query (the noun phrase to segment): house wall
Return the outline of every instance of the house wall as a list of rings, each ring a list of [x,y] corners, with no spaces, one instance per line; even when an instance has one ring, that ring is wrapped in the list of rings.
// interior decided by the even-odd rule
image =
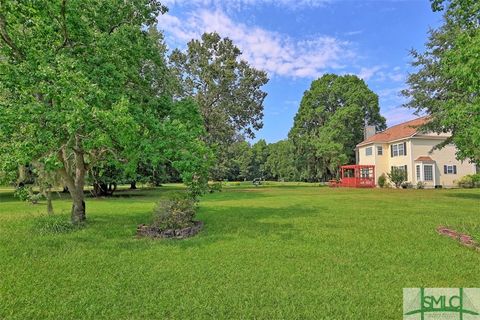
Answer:
[[[414,159],[420,156],[430,156],[435,162],[435,176],[436,184],[447,187],[451,187],[455,186],[458,180],[464,176],[470,174],[474,174],[476,171],[475,165],[466,161],[459,161],[455,159],[456,148],[454,145],[450,144],[439,150],[434,150],[432,149],[443,140],[431,139],[420,137],[411,139],[414,155],[415,153]],[[457,174],[444,174],[444,165],[456,165],[457,169]],[[415,181],[416,184],[416,176]]]
[[[388,144],[384,144],[378,143],[376,144],[375,145],[375,152],[377,146],[382,146],[383,150],[383,155],[381,156],[377,155],[377,153],[375,153],[376,157],[376,168],[375,166],[376,178],[377,182],[378,182],[378,178],[383,172],[385,175],[390,171],[389,166],[389,152],[390,154],[389,146]]]
[[[407,155],[401,156],[391,157],[390,144],[386,143],[378,143],[362,146],[358,148],[359,158],[358,164],[363,165],[375,165],[375,177],[378,183],[378,178],[380,175],[389,173],[391,169],[391,166],[403,166],[407,165],[407,177],[409,182],[413,176],[412,170],[411,151],[411,145],[410,141],[406,141],[405,139],[394,142],[397,143],[401,143],[406,142],[407,146]],[[372,147],[374,152],[373,156],[366,156],[366,151],[364,150],[368,147]],[[382,146],[383,150],[383,155],[379,156],[377,153],[377,146]]]
[[[412,173],[412,153],[411,142],[408,140],[404,139],[400,140],[388,144],[388,152],[387,156],[388,160],[388,165],[385,174],[390,172],[392,166],[400,167],[401,166],[407,166],[407,181],[412,181],[413,176]],[[406,155],[400,156],[391,157],[390,146],[394,144],[400,144],[406,142]]]

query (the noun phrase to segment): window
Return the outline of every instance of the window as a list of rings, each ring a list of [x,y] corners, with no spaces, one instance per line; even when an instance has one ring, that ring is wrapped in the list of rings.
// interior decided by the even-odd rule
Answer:
[[[368,178],[373,177],[373,172],[368,168],[361,168],[360,173],[361,178]]]
[[[367,156],[371,156],[372,154],[372,147],[367,147],[365,150],[366,157]]]
[[[382,146],[377,146],[377,155],[381,156],[382,154],[383,156],[383,150]]]
[[[421,167],[420,165],[416,165],[416,177],[417,181],[420,181],[421,179]]]
[[[457,170],[456,165],[444,165],[444,174],[457,174]]]
[[[407,155],[406,148],[406,142],[402,143],[396,144],[391,145],[391,157],[402,156],[403,156]]]
[[[424,165],[424,180],[427,181],[433,181],[433,166],[431,165]]]

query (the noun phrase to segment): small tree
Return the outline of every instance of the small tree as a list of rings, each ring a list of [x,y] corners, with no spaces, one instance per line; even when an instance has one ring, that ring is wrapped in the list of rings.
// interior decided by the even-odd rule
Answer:
[[[392,167],[391,170],[391,172],[387,174],[388,177],[390,181],[394,184],[396,188],[400,188],[402,184],[402,183],[406,181],[406,172],[400,168]]]

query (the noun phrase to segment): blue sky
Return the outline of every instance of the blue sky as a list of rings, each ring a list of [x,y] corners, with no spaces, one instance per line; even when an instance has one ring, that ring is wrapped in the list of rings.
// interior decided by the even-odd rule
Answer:
[[[399,97],[399,91],[405,87],[405,77],[411,69],[409,63],[411,59],[408,52],[411,48],[422,49],[427,38],[427,32],[430,27],[437,27],[441,22],[441,14],[431,12],[429,0],[230,0],[164,0],[170,12],[159,18],[159,28],[164,30],[168,47],[184,49],[190,39],[200,37],[202,33],[216,31],[222,36],[231,38],[243,53],[243,58],[255,67],[267,71],[271,82],[263,88],[268,94],[264,104],[264,127],[257,134],[256,140],[263,138],[272,143],[287,137],[304,91],[309,88],[311,81],[326,73],[355,74],[364,79],[370,88],[380,96],[381,114],[387,118],[387,124],[391,125],[413,118],[412,111],[402,107],[403,98]]]

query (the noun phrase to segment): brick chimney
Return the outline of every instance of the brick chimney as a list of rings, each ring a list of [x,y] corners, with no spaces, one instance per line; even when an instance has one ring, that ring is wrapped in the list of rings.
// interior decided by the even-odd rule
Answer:
[[[375,126],[366,125],[364,128],[364,138],[365,140],[372,136],[376,134],[376,130]]]

